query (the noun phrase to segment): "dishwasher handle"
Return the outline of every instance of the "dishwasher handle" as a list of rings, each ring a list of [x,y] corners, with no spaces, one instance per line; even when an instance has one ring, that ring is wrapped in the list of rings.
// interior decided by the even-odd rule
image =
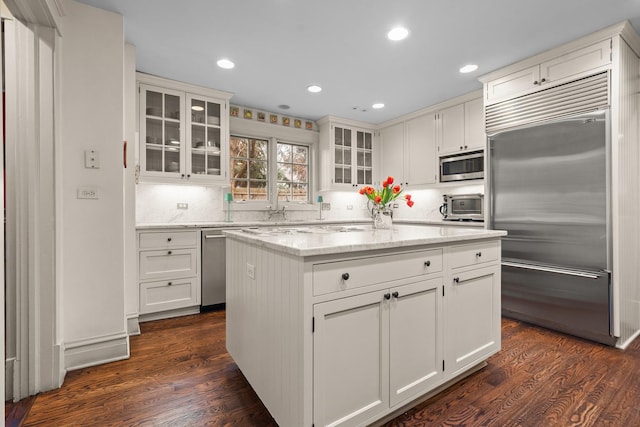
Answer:
[[[205,235],[204,238],[207,239],[215,239],[224,238],[227,236],[223,235]]]

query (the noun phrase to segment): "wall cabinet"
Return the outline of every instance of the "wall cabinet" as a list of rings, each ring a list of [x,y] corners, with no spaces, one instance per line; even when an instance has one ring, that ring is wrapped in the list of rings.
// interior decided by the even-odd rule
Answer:
[[[321,189],[349,189],[360,186],[373,184],[373,175],[374,133],[372,129],[352,124],[339,122],[332,118],[323,118],[318,122],[320,127]]]
[[[139,293],[139,315],[159,314],[148,318],[153,319],[171,316],[172,310],[190,308],[195,312],[199,311],[201,289],[200,282],[200,241],[199,230],[168,230],[138,231],[138,271]]]
[[[380,179],[384,179],[390,175],[396,178],[396,182],[406,185],[416,185],[433,183],[437,182],[437,163],[435,125],[432,115],[424,115],[384,128],[380,131],[381,173]]]
[[[185,90],[190,89],[195,92],[198,88],[192,87],[142,74],[138,74],[139,84],[140,171],[141,178],[188,182],[225,181],[227,172],[228,128],[228,100],[231,94],[202,88],[200,93],[192,93]]]
[[[612,40],[608,38],[599,42],[580,48],[543,62],[510,72],[504,75],[485,82],[485,102],[490,104],[541,90],[545,88],[592,74],[600,68],[611,64]]]
[[[437,111],[435,115],[438,149],[439,155],[454,154],[469,151],[480,150],[485,148],[485,135],[483,119],[483,105],[482,98],[478,98]]]

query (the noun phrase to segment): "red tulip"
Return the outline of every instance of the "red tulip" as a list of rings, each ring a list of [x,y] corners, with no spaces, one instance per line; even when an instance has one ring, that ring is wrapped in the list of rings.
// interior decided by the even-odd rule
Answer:
[[[365,188],[366,193],[370,195],[371,194],[373,193],[374,189],[371,187],[368,186],[366,187]]]
[[[393,187],[393,193],[396,194],[400,192],[401,191],[401,187],[398,185],[397,185]]]
[[[380,203],[382,200],[381,196],[377,195],[379,196],[375,196],[375,201],[376,203]]]
[[[363,187],[359,189],[359,194],[364,195],[365,191],[365,187]]]
[[[387,181],[388,185],[392,185],[394,181],[394,178],[392,176],[388,176],[387,179]]]
[[[409,194],[405,194],[404,198],[408,201],[412,200],[411,199],[411,195]]]
[[[382,180],[382,185],[384,188],[388,188],[386,187],[390,184],[386,181],[388,180],[384,180],[383,182]]]
[[[411,207],[414,205],[414,202],[410,200],[408,200],[407,203],[408,206]]]

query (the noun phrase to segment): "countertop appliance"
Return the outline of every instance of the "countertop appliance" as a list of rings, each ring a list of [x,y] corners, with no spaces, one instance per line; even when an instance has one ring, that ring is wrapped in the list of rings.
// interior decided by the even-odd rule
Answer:
[[[201,258],[202,262],[201,275],[202,288],[201,289],[201,312],[217,310],[225,308],[226,298],[226,247],[225,236],[222,230],[231,230],[231,228],[226,228],[222,229],[203,229],[201,233],[202,242],[201,246],[202,254]]]
[[[502,306],[504,315],[611,345],[615,344],[611,324],[611,255],[610,190],[608,110],[599,110],[504,131],[489,136],[488,168],[489,172],[489,228],[508,231],[502,245]]]
[[[484,150],[458,155],[446,156],[440,158],[440,182],[460,181],[484,178]]]
[[[447,195],[443,195],[444,203],[440,206],[439,210],[444,220],[453,221],[484,221],[484,194],[474,193],[476,194]]]

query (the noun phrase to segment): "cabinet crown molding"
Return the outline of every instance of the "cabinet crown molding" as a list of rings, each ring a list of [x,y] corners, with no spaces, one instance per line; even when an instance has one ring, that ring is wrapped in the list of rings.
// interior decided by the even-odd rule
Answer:
[[[136,79],[138,83],[148,84],[175,90],[183,91],[189,93],[221,99],[228,101],[234,94],[229,92],[183,82],[154,75],[140,72],[136,72]]]

